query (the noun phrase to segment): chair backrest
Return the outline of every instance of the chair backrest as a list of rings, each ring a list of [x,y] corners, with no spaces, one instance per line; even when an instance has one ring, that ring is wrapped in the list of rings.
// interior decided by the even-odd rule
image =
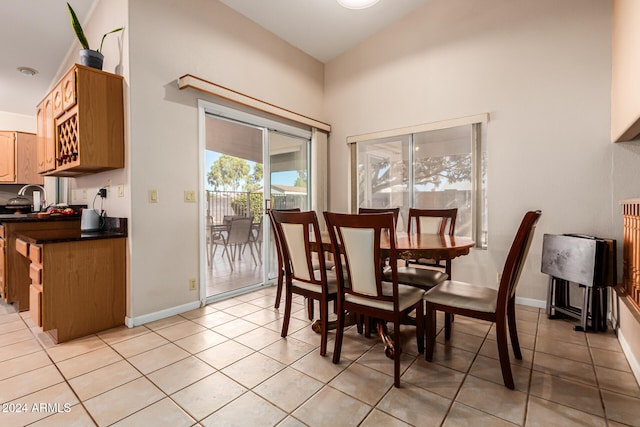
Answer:
[[[358,211],[359,214],[385,213],[389,212],[393,213],[394,217],[394,225],[397,227],[399,216],[400,209],[399,207],[393,208],[365,208],[361,207]]]
[[[411,234],[413,225],[415,221],[415,233],[420,234],[443,234],[454,235],[455,231],[455,226],[458,208],[448,209],[423,209],[409,208],[407,233]]]
[[[282,251],[281,245],[276,228],[275,221],[272,214],[276,210],[271,208],[268,212],[269,218],[273,232],[274,244],[275,242],[278,264],[278,268],[280,271],[283,267]],[[289,212],[300,212],[300,208],[294,208],[290,209],[282,209],[276,211]]]
[[[320,228],[314,211],[303,212],[289,211],[274,211],[271,214],[280,246],[285,272],[288,278],[325,286],[327,282],[324,252],[321,244],[317,244],[315,249],[318,254],[317,258],[320,265],[319,271],[314,271],[313,262],[313,252],[310,242],[310,233],[313,233],[315,242],[321,242]]]
[[[389,256],[393,259],[398,257],[395,245],[395,219],[391,212],[376,214],[360,215],[325,212],[324,214],[332,244],[335,259],[344,254],[344,265],[337,263],[339,291],[361,297],[386,301],[397,301],[397,265],[391,263],[393,281],[396,285],[394,289],[394,296],[382,296],[382,272],[386,258],[381,256],[380,243],[383,237],[389,241],[390,251]],[[347,287],[345,278],[349,278]]]
[[[232,219],[228,222],[229,228],[227,242],[227,244],[234,244],[245,243],[249,241],[251,231],[252,223],[252,219],[248,217],[241,217]]]
[[[505,309],[509,300],[515,296],[516,289],[530,246],[534,233],[536,225],[542,213],[543,212],[539,211],[531,211],[527,212],[522,220],[506,259],[498,292],[498,310]]]

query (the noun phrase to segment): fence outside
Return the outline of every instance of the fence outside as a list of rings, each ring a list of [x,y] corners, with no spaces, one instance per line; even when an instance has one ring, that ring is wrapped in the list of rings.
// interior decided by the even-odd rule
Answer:
[[[207,217],[213,224],[222,223],[225,216],[252,216],[255,222],[259,222],[260,218],[264,215],[264,196],[262,192],[207,191],[206,190],[207,210]],[[271,198],[271,205],[272,209],[285,209],[298,208],[302,210],[307,210],[307,194],[273,194]]]

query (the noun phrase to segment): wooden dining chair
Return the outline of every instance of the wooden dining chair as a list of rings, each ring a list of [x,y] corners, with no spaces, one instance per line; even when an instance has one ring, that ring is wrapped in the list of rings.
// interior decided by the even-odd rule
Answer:
[[[281,246],[276,228],[275,221],[272,214],[275,210],[273,209],[268,212],[270,221],[274,235],[274,243],[276,248],[277,262],[278,273],[277,280],[276,298],[275,301],[274,308],[278,309],[279,308],[282,295],[282,290],[284,279],[284,264]],[[290,209],[283,209],[277,210],[283,212],[298,212],[302,211],[298,208],[292,208]]]
[[[418,287],[427,290],[449,278],[451,271],[451,260],[444,261],[444,263],[439,260],[431,260],[422,258],[420,259],[406,261],[404,266],[398,268],[398,282]],[[454,235],[457,212],[457,208],[449,209],[422,209],[410,208],[408,218],[407,234],[425,234]],[[390,272],[385,273],[385,279],[389,279]],[[411,267],[413,263],[417,267]]]
[[[361,207],[358,209],[358,213],[361,214],[382,213],[391,212],[394,216],[394,222],[397,229],[398,222],[399,218],[400,208],[399,207],[391,208],[367,208]]]
[[[521,272],[524,265],[536,225],[541,215],[541,211],[529,211],[525,215],[517,232],[506,260],[498,289],[463,282],[447,280],[427,291],[424,297],[426,304],[426,347],[425,356],[428,361],[432,361],[434,351],[436,334],[436,312],[440,311],[495,322],[498,351],[504,384],[510,389],[514,389],[514,383],[510,365],[507,338],[507,324],[509,331],[512,347],[516,359],[522,358],[517,334],[515,312],[515,299],[516,289]],[[451,334],[445,331],[445,340]],[[451,327],[445,323],[445,329]]]
[[[338,315],[333,363],[339,363],[344,332],[346,313],[358,313],[380,321],[379,327],[386,331],[386,322],[393,322],[393,347],[387,346],[385,352],[394,360],[394,386],[400,387],[400,360],[402,352],[400,334],[401,319],[416,310],[416,339],[419,352],[424,351],[424,338],[423,334],[424,320],[423,290],[415,287],[399,284],[397,280],[397,265],[391,263],[392,279],[390,283],[382,280],[382,271],[386,260],[381,250],[381,239],[384,233],[389,236],[389,255],[393,260],[398,256],[395,244],[395,222],[392,213],[357,215],[324,212],[335,260],[344,255],[345,264],[335,263],[338,274]]]
[[[325,267],[325,256],[317,217],[314,211],[304,212],[293,212],[271,211],[272,216],[280,244],[285,274],[285,311],[281,336],[286,337],[288,332],[293,294],[298,294],[312,301],[318,299],[320,308],[320,329],[321,339],[320,352],[322,356],[326,355],[326,351],[328,330],[329,302],[337,300],[337,285],[336,274]],[[314,269],[314,251],[317,255],[318,269]],[[310,240],[310,233],[313,234],[315,242],[319,242],[312,247]]]

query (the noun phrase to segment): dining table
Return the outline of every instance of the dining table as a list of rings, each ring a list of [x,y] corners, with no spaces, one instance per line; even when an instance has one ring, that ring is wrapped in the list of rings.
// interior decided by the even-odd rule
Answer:
[[[436,261],[450,261],[458,257],[469,254],[471,248],[475,246],[475,241],[468,237],[439,234],[421,234],[398,232],[395,235],[395,245],[398,258],[406,260],[423,258],[432,259]],[[385,354],[392,359],[395,351],[393,340],[389,336],[385,322],[378,322],[377,332],[385,346]],[[390,257],[390,233],[382,233],[380,242],[381,256]],[[320,236],[323,249],[327,251],[332,251],[329,231],[321,231]],[[451,280],[452,275],[451,262],[446,262],[446,272]],[[316,321],[312,326],[313,330],[319,333],[320,329],[320,322]],[[310,239],[310,244],[318,247],[312,232]],[[335,328],[335,322],[330,322],[330,328]]]

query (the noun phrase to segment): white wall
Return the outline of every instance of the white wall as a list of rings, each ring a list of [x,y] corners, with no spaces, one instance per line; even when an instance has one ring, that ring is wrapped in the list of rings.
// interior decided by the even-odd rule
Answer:
[[[348,211],[348,153],[345,141],[348,136],[488,112],[491,118],[487,128],[488,150],[489,249],[454,261],[453,273],[457,279],[482,281],[495,287],[497,271],[501,269],[516,229],[525,211],[540,208],[543,212],[518,292],[519,297],[541,301],[546,297],[546,277],[540,273],[541,240],[544,233],[580,232],[621,239],[622,228],[617,225],[617,200],[612,200],[612,186],[618,171],[613,168],[613,152],[621,149],[610,142],[611,20],[611,2],[599,0],[529,0],[516,2],[507,0],[432,0],[421,9],[328,64],[325,70],[325,111],[332,128],[330,139],[330,209],[338,211]]]
[[[198,300],[197,292],[188,290],[188,279],[200,275],[199,252],[198,205],[183,203],[185,190],[197,190],[203,177],[199,176],[197,98],[213,99],[192,90],[179,91],[175,80],[188,73],[307,116],[322,119],[323,65],[217,1],[197,0],[178,2],[167,0],[138,0],[129,2],[130,84],[131,116],[129,163],[131,198],[131,307],[128,316],[141,317],[177,306],[186,305]],[[147,194],[150,189],[158,190],[159,204],[149,204]]]

